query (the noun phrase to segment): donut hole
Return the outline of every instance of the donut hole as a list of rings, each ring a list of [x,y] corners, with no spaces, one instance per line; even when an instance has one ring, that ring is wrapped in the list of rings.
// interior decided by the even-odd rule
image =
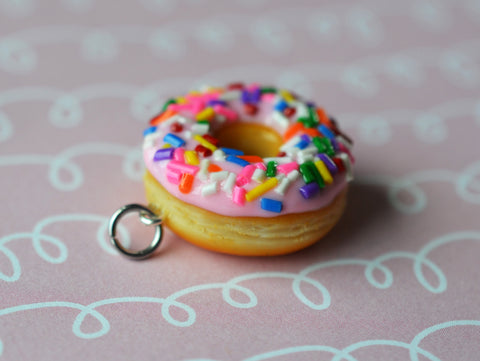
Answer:
[[[243,151],[247,155],[255,155],[263,158],[268,157],[276,157],[283,142],[283,141],[281,136],[273,129],[263,125],[252,123],[239,122],[224,126],[215,132],[214,136],[218,139],[221,146],[223,147],[237,149]]]

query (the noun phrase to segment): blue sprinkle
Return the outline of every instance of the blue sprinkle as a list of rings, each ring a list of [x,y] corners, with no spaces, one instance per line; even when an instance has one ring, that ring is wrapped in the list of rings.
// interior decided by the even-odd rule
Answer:
[[[320,124],[317,129],[326,137],[330,139],[335,139],[335,135],[328,127],[323,124]]]
[[[185,141],[181,138],[171,133],[169,133],[164,136],[163,141],[170,144],[175,147],[180,147],[184,145],[185,143]]]
[[[284,109],[288,107],[288,103],[283,100],[281,100],[275,104],[274,109],[278,111],[283,112]]]
[[[309,142],[303,139],[301,140],[294,146],[300,149],[305,149],[309,144]]]
[[[250,164],[249,162],[234,155],[229,155],[226,157],[226,161],[233,163],[234,163],[243,167],[244,167]]]
[[[222,147],[221,150],[227,155],[233,155],[235,156],[244,155],[244,152],[240,150],[230,148],[226,148]]]
[[[277,200],[266,198],[261,198],[260,202],[261,208],[267,211],[275,212],[276,213],[280,213],[282,210],[283,206],[282,202]]]
[[[152,126],[144,130],[143,134],[144,138],[146,135],[154,133],[157,129],[157,127],[156,126]]]

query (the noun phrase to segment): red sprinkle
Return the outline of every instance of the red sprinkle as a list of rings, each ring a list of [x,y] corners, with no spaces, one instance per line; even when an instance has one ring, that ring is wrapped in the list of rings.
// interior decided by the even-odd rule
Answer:
[[[286,152],[281,151],[281,153],[280,151],[277,155],[277,157],[282,157],[286,156]]]
[[[335,157],[332,158],[332,159],[337,167],[339,172],[343,172],[345,171],[345,167],[341,158]]]
[[[209,134],[205,134],[204,133],[203,138],[206,140],[210,143],[214,145],[214,146],[218,146],[219,140],[215,138]]]
[[[286,117],[290,117],[294,115],[296,111],[296,109],[292,107],[286,107],[283,111],[283,112]]]
[[[251,115],[255,115],[258,111],[258,107],[255,105],[250,103],[246,103],[245,105],[244,103],[244,110],[246,114]]]
[[[195,147],[195,151],[199,154],[204,157],[210,157],[208,156],[212,155],[212,151],[209,149],[200,144]]]
[[[228,90],[242,90],[244,88],[244,84],[240,82],[236,82],[229,84],[227,87]]]
[[[173,132],[181,132],[183,129],[183,125],[177,122],[175,122],[171,124],[170,129]]]

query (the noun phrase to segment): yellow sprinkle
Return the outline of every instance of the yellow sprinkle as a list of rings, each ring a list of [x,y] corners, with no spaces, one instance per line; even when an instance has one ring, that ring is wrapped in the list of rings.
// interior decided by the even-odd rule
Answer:
[[[196,116],[196,120],[211,120],[215,115],[215,113],[212,107],[206,107],[203,111],[199,112]]]
[[[278,182],[278,178],[272,177],[274,178],[269,178],[268,180],[254,188],[245,194],[245,198],[247,201],[251,201],[266,193],[267,192],[277,186]]]
[[[190,95],[198,95],[202,94],[200,92],[196,90],[193,90],[188,93]]]
[[[184,158],[186,163],[192,165],[197,165],[199,164],[199,160],[197,154],[194,150],[186,150],[184,153]]]
[[[325,165],[322,160],[317,160],[319,161],[315,161],[314,163],[321,176],[325,182],[327,184],[331,184],[333,181],[333,179],[328,169]]]
[[[162,147],[163,148],[171,148],[172,146],[172,145],[168,143],[164,143]]]
[[[197,134],[193,136],[194,140],[195,140],[205,147],[211,150],[212,152],[216,150],[217,148],[216,146],[206,140],[200,135]]]
[[[178,97],[175,99],[177,104],[184,104],[186,103],[186,99],[183,97]]]
[[[286,90],[282,89],[283,90],[279,90],[280,95],[284,98],[285,101],[289,103],[295,101],[295,99],[291,93]]]

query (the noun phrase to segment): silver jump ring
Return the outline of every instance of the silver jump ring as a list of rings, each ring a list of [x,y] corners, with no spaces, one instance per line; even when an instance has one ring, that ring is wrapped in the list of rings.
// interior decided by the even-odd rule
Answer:
[[[144,259],[152,255],[152,254],[161,243],[163,233],[161,224],[162,220],[154,213],[146,207],[138,204],[129,204],[120,208],[111,216],[109,224],[109,234],[112,245],[116,247],[122,254],[137,260]],[[133,251],[124,247],[118,240],[116,237],[116,228],[119,221],[124,215],[132,212],[138,212],[141,222],[148,226],[155,225],[156,227],[154,238],[148,247],[139,251]]]

